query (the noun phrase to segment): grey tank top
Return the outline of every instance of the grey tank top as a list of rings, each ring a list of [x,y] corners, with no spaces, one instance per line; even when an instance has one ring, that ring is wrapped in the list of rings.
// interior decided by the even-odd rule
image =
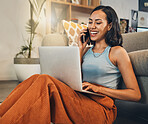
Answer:
[[[98,53],[93,53],[92,49],[94,46],[90,48],[83,57],[82,70],[83,81],[89,82],[92,83],[99,84],[106,87],[114,89],[116,89],[118,84],[120,80],[121,74],[118,68],[114,65],[112,63],[109,58],[109,52],[111,47],[109,46],[107,46],[102,54]]]

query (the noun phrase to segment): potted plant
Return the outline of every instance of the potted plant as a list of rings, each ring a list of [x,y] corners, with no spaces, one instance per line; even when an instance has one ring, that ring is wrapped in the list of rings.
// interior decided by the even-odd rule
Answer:
[[[14,65],[17,77],[20,82],[24,80],[30,76],[36,73],[40,73],[40,71],[39,58],[31,58],[32,52],[32,48],[33,50],[32,44],[36,34],[37,34],[36,30],[39,24],[39,19],[41,11],[46,0],[28,0],[30,7],[30,18],[26,24],[25,28],[26,28],[27,33],[29,34],[29,38],[27,40],[27,44],[22,46],[20,52],[16,54],[15,58],[14,59]]]

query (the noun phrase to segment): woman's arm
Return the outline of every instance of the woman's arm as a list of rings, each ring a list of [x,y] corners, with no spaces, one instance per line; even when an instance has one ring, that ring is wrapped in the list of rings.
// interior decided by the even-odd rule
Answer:
[[[135,101],[139,101],[141,97],[141,95],[137,81],[134,73],[130,59],[127,53],[124,48],[117,46],[116,47],[112,47],[110,52],[110,56],[109,57],[111,61],[114,65],[117,65],[120,71],[124,81],[126,88],[127,89],[112,89],[104,87],[98,86],[89,83],[85,83],[84,82],[83,87],[85,87],[85,90],[93,90],[95,92],[102,93],[109,96],[113,98],[115,98],[123,100]]]
[[[82,58],[85,53],[86,53],[89,48],[87,47],[86,47],[89,40],[90,39],[86,39],[86,42],[82,43],[81,38],[83,34],[85,37],[85,32],[87,32],[87,29],[83,29],[80,33],[78,37],[78,45],[80,53],[80,61],[82,64]]]

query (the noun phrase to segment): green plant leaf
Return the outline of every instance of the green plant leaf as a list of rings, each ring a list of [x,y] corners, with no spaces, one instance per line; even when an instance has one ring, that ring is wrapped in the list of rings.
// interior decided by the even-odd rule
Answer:
[[[24,41],[27,41],[27,45],[21,46],[21,48],[20,52],[16,54],[16,58],[18,55],[23,55],[26,59],[26,57],[30,58],[31,57],[32,43],[33,40],[35,35],[37,34],[36,31],[36,29],[39,24],[39,17],[43,6],[46,0],[28,0],[30,4],[30,18],[26,24],[25,26],[27,34],[28,32],[29,34],[30,35],[28,39]],[[36,16],[35,18],[33,17]]]
[[[21,47],[21,51],[24,52],[30,49],[29,48],[26,44],[25,46],[23,46]]]
[[[40,22],[35,21],[32,19],[30,19],[26,24],[25,28],[26,26],[26,31],[30,34],[34,34],[35,36],[36,32],[35,31],[39,23]]]
[[[33,8],[32,9],[33,13],[35,14],[38,19],[40,14],[40,13],[44,4],[46,0],[29,0],[29,1]]]

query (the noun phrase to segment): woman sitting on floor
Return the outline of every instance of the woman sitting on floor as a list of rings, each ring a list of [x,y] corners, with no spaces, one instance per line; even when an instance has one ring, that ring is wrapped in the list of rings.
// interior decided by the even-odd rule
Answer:
[[[79,43],[80,55],[82,64],[83,82],[83,86],[84,90],[92,91],[92,92],[104,94],[104,97],[102,97],[90,94],[86,94],[75,91],[63,83],[56,79],[48,75],[41,75],[37,74],[32,76],[17,86],[0,106],[0,124],[50,124],[50,122],[57,124],[109,124],[113,123],[116,118],[117,110],[114,104],[114,99],[128,100],[133,101],[137,101],[141,98],[141,94],[138,85],[128,54],[122,46],[122,38],[120,32],[118,21],[118,18],[115,11],[111,7],[107,6],[97,6],[92,12],[89,19],[88,29],[90,35],[90,39],[95,42],[93,47],[89,48],[86,47],[89,37],[83,44],[81,40],[83,36],[88,31],[84,29],[79,36]],[[124,82],[126,86],[126,89],[116,89],[122,75]]]

